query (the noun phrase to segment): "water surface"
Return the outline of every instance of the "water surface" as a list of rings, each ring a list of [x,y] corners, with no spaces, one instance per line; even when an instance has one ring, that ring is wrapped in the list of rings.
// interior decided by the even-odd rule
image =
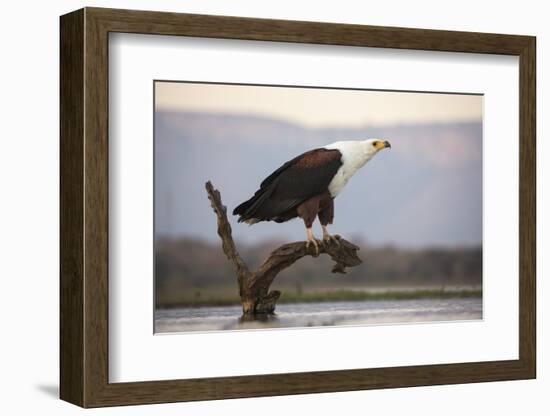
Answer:
[[[155,333],[198,331],[208,331],[300,327],[356,325],[412,323],[463,320],[482,320],[482,298],[452,298],[450,299],[380,300],[283,304],[277,305],[276,315],[266,321],[243,322],[240,320],[241,306],[190,307],[186,308],[160,309],[155,312]]]

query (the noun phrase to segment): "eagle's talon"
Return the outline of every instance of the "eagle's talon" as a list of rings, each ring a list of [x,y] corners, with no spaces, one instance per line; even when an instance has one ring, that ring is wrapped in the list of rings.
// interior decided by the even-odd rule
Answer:
[[[333,244],[338,247],[340,246],[340,242],[336,239],[332,237],[330,237],[330,238],[326,240],[329,244],[335,243]]]
[[[324,235],[323,240],[325,244],[331,245],[334,241],[334,243],[336,246],[340,246],[340,236],[338,235],[332,235],[327,232]]]
[[[315,257],[319,256],[319,241],[313,238],[314,239],[308,239],[306,242],[306,250],[309,251],[310,246],[313,245],[315,249]]]
[[[306,250],[309,251],[309,248],[312,243],[315,248],[315,256],[316,258],[319,254],[319,244],[320,244],[319,240],[315,239],[315,238],[311,229],[312,228],[307,228],[306,231],[307,231]]]

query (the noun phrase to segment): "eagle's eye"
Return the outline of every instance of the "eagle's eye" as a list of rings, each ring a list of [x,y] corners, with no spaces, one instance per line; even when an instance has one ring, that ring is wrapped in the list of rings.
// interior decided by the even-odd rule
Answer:
[[[373,144],[373,147],[377,147],[378,145],[378,141],[374,141],[376,142],[373,142],[372,146]]]

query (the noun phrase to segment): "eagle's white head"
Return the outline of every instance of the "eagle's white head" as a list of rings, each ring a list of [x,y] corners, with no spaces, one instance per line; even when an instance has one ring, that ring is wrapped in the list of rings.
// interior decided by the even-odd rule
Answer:
[[[363,147],[367,153],[374,155],[375,154],[379,151],[385,148],[391,148],[391,147],[390,143],[386,140],[380,139],[369,139],[359,142]]]
[[[363,141],[355,140],[337,141],[324,147],[328,149],[336,149],[340,151],[342,155],[342,161],[344,165],[348,165],[345,169],[355,168],[354,172],[361,167],[373,157],[381,150],[387,148],[391,148],[390,144],[387,140],[381,139],[368,139]]]
[[[387,148],[391,148],[390,144],[387,140],[381,139],[369,139],[361,141],[357,140],[339,141],[326,146],[327,149],[335,149],[340,150],[342,165],[329,185],[329,191],[334,198],[342,189],[352,176],[381,150]]]
[[[390,144],[387,140],[374,138],[376,139],[369,139],[362,141],[357,141],[341,142],[346,143],[343,147],[341,151],[343,150],[343,161],[346,165],[346,159],[353,171],[354,174],[358,169],[362,167],[380,151],[386,148],[391,148]]]

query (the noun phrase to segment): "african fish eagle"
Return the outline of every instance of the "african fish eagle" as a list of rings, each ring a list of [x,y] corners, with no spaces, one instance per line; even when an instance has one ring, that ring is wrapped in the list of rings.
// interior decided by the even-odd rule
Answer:
[[[382,149],[392,147],[388,141],[375,139],[360,141],[339,141],[326,146],[308,151],[285,163],[262,181],[260,187],[250,199],[242,203],[234,209],[233,215],[239,215],[239,222],[253,224],[263,221],[273,221],[280,223],[299,217],[303,219],[306,227],[307,239],[306,248],[313,244],[318,254],[319,248],[312,231],[312,225],[317,215],[322,226],[323,240],[327,242],[333,241],[338,242],[327,230],[327,225],[332,224],[334,215],[334,199],[342,190],[352,176]]]

